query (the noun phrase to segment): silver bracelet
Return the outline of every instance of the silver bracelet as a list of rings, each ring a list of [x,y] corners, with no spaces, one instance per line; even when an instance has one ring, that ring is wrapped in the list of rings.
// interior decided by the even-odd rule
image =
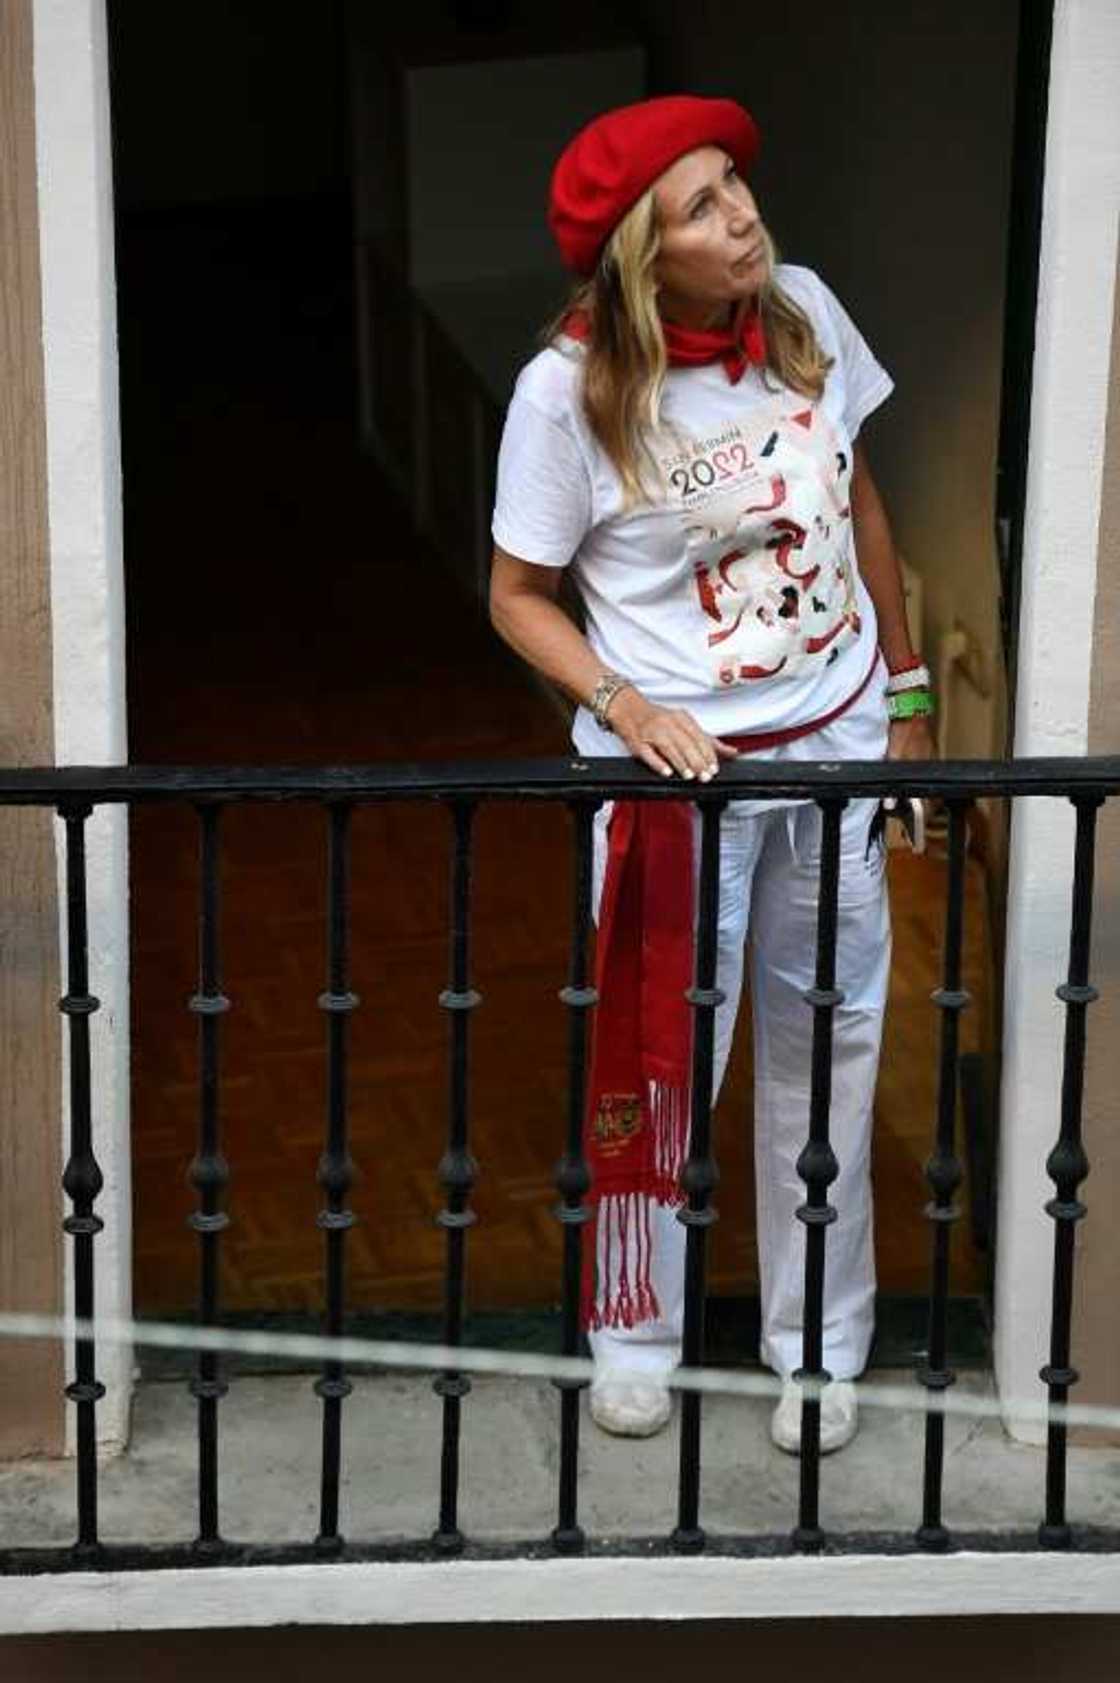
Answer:
[[[632,681],[617,672],[607,671],[600,678],[590,699],[589,706],[596,723],[603,730],[613,733],[613,727],[606,715],[611,702],[620,690],[632,686]]]

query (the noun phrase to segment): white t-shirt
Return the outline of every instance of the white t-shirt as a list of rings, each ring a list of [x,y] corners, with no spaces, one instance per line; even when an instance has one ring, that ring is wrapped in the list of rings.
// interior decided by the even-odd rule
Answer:
[[[606,665],[632,678],[646,697],[662,705],[687,708],[711,735],[780,729],[826,715],[854,693],[876,658],[877,632],[874,608],[857,568],[848,500],[853,442],[865,417],[888,397],[894,385],[837,299],[812,269],[785,263],[775,270],[779,285],[807,311],[824,351],[835,359],[820,399],[812,401],[753,365],[733,384],[722,363],[669,369],[662,401],[662,425],[653,446],[658,475],[644,474],[654,499],[622,513],[622,482],[588,426],[581,400],[583,347],[565,336],[523,366],[508,409],[500,448],[492,532],[498,546],[528,563],[572,568],[585,607],[587,640]],[[618,738],[599,729],[586,708],[578,709],[573,729],[574,744],[584,754],[618,754]]]

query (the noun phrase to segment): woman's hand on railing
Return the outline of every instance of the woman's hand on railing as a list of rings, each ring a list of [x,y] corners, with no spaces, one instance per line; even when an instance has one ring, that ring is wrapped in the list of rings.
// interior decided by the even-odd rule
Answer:
[[[919,715],[906,719],[898,719],[890,721],[887,753],[886,758],[890,760],[931,760],[937,757],[936,745],[928,716]]]
[[[609,714],[611,726],[632,755],[666,777],[676,773],[686,780],[694,778],[707,782],[718,771],[719,759],[736,759],[738,750],[719,738],[708,735],[687,711],[662,707],[649,701],[634,687],[628,685],[610,703]]]

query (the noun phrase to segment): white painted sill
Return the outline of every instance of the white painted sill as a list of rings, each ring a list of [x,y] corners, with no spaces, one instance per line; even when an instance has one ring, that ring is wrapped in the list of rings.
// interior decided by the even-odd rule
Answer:
[[[562,1622],[572,1620],[670,1620],[1069,1613],[1120,1613],[1120,1554],[962,1553],[947,1555],[808,1557],[761,1559],[659,1557],[411,1563],[361,1563],[64,1573],[0,1579],[0,1633],[15,1635],[67,1632],[332,1625]]]

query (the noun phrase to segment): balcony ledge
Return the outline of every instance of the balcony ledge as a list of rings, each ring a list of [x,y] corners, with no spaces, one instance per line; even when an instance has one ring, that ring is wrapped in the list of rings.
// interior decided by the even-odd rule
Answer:
[[[1120,1614],[1120,1553],[1066,1554],[962,1552],[944,1556],[878,1554],[748,1559],[727,1556],[416,1562],[375,1562],[72,1573],[0,1578],[0,1631],[3,1635],[310,1625],[400,1625],[608,1620],[665,1621],[1059,1613]]]
[[[821,1512],[827,1551],[816,1557],[792,1553],[788,1537],[796,1515],[799,1463],[769,1444],[767,1400],[711,1395],[703,1407],[701,1522],[710,1532],[703,1556],[671,1552],[678,1452],[676,1422],[654,1440],[617,1440],[584,1423],[581,1438],[581,1519],[590,1540],[586,1555],[557,1559],[547,1543],[554,1520],[558,1394],[542,1381],[479,1375],[463,1406],[461,1521],[470,1541],[465,1558],[440,1559],[427,1543],[435,1523],[441,1406],[426,1375],[357,1373],[343,1419],[342,1558],[310,1559],[317,1521],[320,1408],[309,1373],[235,1376],[219,1410],[222,1535],[260,1541],[213,1564],[194,1563],[195,1405],[181,1382],[148,1382],[136,1390],[131,1448],[100,1467],[100,1535],[107,1551],[96,1571],[73,1562],[74,1463],[24,1460],[0,1468],[0,1631],[8,1633],[320,1624],[625,1619],[760,1618],[1038,1612],[1120,1613],[1120,1450],[1074,1447],[1069,1450],[1069,1515],[1076,1532],[1072,1553],[1041,1552],[1034,1539],[1043,1504],[1045,1455],[1008,1438],[996,1419],[947,1418],[944,1517],[960,1546],[943,1556],[916,1551],[912,1534],[921,1514],[922,1414],[865,1407],[855,1443],[822,1463]],[[962,1372],[957,1393],[992,1398],[990,1374]],[[877,1383],[913,1385],[910,1373],[876,1370]]]

